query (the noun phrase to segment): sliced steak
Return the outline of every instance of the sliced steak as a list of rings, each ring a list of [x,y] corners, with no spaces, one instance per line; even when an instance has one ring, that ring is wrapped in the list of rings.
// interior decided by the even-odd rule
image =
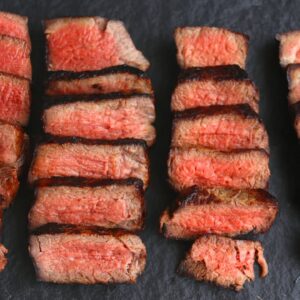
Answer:
[[[292,105],[292,108],[291,106],[294,116],[294,126],[298,139],[300,139],[300,101],[298,101],[298,102]]]
[[[176,190],[181,190],[196,185],[211,187],[227,187],[240,189],[253,188],[266,188],[270,174],[269,165],[269,155],[263,150],[244,150],[228,152],[222,152],[199,148],[171,148],[168,164],[170,181]]]
[[[59,72],[49,72],[45,94],[53,96],[58,95],[71,95],[94,94],[99,94],[120,93],[124,94],[141,93],[153,94],[151,82],[149,78],[145,74],[145,73],[135,68],[127,66],[119,66],[115,67],[112,67],[97,71],[88,71],[76,73],[67,71]]]
[[[29,243],[29,251],[33,259],[38,279],[44,281],[58,283],[79,283],[84,284],[107,283],[134,283],[139,275],[143,272],[146,262],[146,249],[143,243],[139,237],[130,233],[109,231],[99,232],[88,232],[84,231],[76,233],[67,230],[64,232],[35,235],[31,235]]]
[[[6,12],[0,12],[0,35],[5,35],[20,39],[26,41],[26,43],[30,46],[31,44],[28,29],[28,18],[23,16],[18,15]]]
[[[278,211],[278,204],[274,197],[264,190],[241,190],[218,188],[205,188],[194,186],[183,193],[179,196],[174,206],[164,212],[161,218],[160,223],[161,230],[167,238],[184,239],[194,239],[204,234],[214,234],[232,236],[244,234],[251,232],[259,233],[267,231],[273,223]]]
[[[142,180],[146,189],[148,184],[149,176],[148,172],[149,164],[146,146],[142,141],[115,141],[110,143],[106,141],[91,140],[64,138],[56,138],[52,141],[46,142],[37,146],[29,174],[29,182],[33,183],[38,179],[55,177],[56,176],[67,176],[82,177],[98,179],[124,179],[132,177],[138,178]]]
[[[268,150],[268,136],[263,124],[256,113],[247,105],[237,105],[233,106],[215,106],[198,108],[187,111],[176,113],[173,126],[172,146],[182,147],[185,146],[201,146],[224,151],[238,149],[264,149]]]
[[[32,74],[31,64],[30,59],[30,48],[26,42],[17,38],[9,37],[11,36],[0,35],[0,51],[1,55],[0,66],[0,72],[2,72],[10,74],[31,80]]]
[[[237,66],[215,66],[217,67],[195,68],[183,72],[179,79],[178,84],[173,93],[171,103],[171,107],[173,111],[180,111],[201,106],[224,105],[248,104],[254,111],[258,112],[258,106],[259,94],[258,90],[253,82],[247,78],[247,73]]]
[[[9,75],[8,74],[0,73],[0,119],[14,124],[19,124],[22,126],[26,126],[28,122],[30,113],[30,83],[28,80]]]
[[[280,63],[282,67],[286,67],[290,64],[293,64],[300,63],[300,31],[293,31],[284,33],[276,35],[276,39],[280,42],[279,53]]]
[[[223,28],[209,27],[183,27],[175,29],[175,40],[177,48],[177,59],[178,63],[182,68],[211,66],[222,65],[231,65],[235,64],[240,66],[241,68],[245,68],[246,59],[248,50],[248,45],[249,37],[243,34],[231,31]]]
[[[121,21],[109,20],[98,17],[84,17],[80,18],[65,18],[49,20],[45,22],[45,29],[48,51],[48,71],[72,71],[77,72],[93,70],[98,70],[109,67],[120,65],[127,65],[135,67],[144,71],[149,68],[149,63],[142,53],[136,49],[124,25]]]
[[[93,139],[97,139],[112,140],[128,138],[142,139],[146,141],[148,145],[152,145],[155,139],[155,129],[152,124],[155,119],[155,113],[154,100],[152,96],[140,94],[121,98],[117,97],[102,99],[94,96],[90,99],[86,96],[79,96],[78,101],[73,96],[70,101],[64,98],[56,99],[52,99],[51,106],[46,109],[43,114],[44,131],[49,134],[60,136],[75,136]]]
[[[268,273],[268,266],[263,254],[263,248],[260,242],[257,242],[245,240],[234,240],[229,238],[211,235],[213,236],[204,236],[195,241],[186,257],[181,263],[178,270],[181,274],[193,277],[195,280],[212,282],[226,288],[233,288],[237,291],[241,290],[247,281],[251,281],[255,279],[254,264],[257,261],[261,268],[261,277],[265,277]]]
[[[32,230],[48,223],[67,224],[91,226],[98,226],[104,228],[119,228],[134,231],[141,229],[143,225],[144,205],[143,182],[137,179],[113,180],[103,181],[78,178],[69,178],[64,177],[50,180],[41,180],[38,184],[35,195],[35,202],[29,214],[29,226]]]
[[[5,208],[9,206],[15,197],[17,193],[19,186],[18,174],[19,170],[17,168],[10,166],[0,166],[0,207]]]
[[[289,92],[288,96],[289,104],[292,105],[300,101],[300,64],[296,64],[294,65],[289,65],[287,69],[287,74],[288,82]]]
[[[7,263],[7,258],[5,256],[8,252],[8,251],[1,243],[0,246],[0,272],[3,271]]]

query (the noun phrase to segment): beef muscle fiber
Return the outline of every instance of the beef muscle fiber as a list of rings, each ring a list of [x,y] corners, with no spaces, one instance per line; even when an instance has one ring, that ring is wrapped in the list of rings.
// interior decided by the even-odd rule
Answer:
[[[149,63],[139,50],[136,49],[124,25],[121,21],[109,20],[98,17],[84,17],[80,18],[65,18],[49,20],[45,22],[45,29],[48,51],[48,71],[71,71],[78,72],[92,70],[98,70],[109,67],[120,65],[127,65],[135,67],[144,71],[149,67]]]
[[[119,228],[134,231],[142,228],[143,224],[144,203],[142,181],[134,179],[102,181],[81,179],[65,178],[46,180],[46,186],[40,183],[36,190],[35,202],[29,214],[29,226],[32,230],[48,223],[67,224],[91,226],[98,226],[104,228]]]
[[[300,63],[300,31],[290,31],[292,32],[281,33],[283,34],[278,34],[276,37],[280,44],[279,51],[279,53],[280,63],[282,67],[286,67],[291,64],[293,64]]]
[[[6,248],[1,244],[0,245],[0,272],[3,271],[7,263],[7,260],[5,256],[7,253],[8,252]]]
[[[228,152],[223,152],[200,148],[171,148],[168,164],[170,181],[176,190],[179,190],[196,185],[211,187],[222,187],[239,188],[243,189],[248,188],[266,188],[270,174],[268,165],[269,161],[269,156],[264,150],[244,150]]]
[[[177,60],[181,68],[213,66],[220,65],[231,65],[235,64],[240,66],[241,68],[245,68],[246,59],[248,50],[248,36],[222,28],[210,27],[183,27],[175,29],[175,40],[177,48]]]
[[[263,124],[256,113],[254,113],[248,105],[237,105],[233,106],[217,106],[194,109],[188,111],[176,113],[173,126],[172,146],[182,147],[185,146],[201,146],[224,151],[238,149],[253,149],[257,148],[268,149],[268,136]]]
[[[186,257],[181,263],[178,271],[182,274],[190,276],[200,281],[204,281],[213,282],[219,285],[227,288],[231,287],[238,291],[242,289],[246,281],[251,281],[255,279],[254,264],[257,261],[261,268],[261,277],[265,277],[268,273],[268,266],[263,254],[263,249],[260,242],[256,242],[244,240],[234,240],[229,238],[211,235],[212,236],[204,236],[195,241]]]
[[[58,139],[54,142],[44,143],[38,146],[35,151],[35,155],[29,173],[29,182],[33,183],[36,179],[49,178],[57,176],[67,176],[82,177],[98,179],[124,179],[132,177],[138,178],[142,180],[146,189],[149,178],[148,170],[149,164],[145,144],[137,142],[122,142],[104,143],[96,141],[86,141],[75,142],[71,139]]]
[[[93,94],[99,94],[120,93],[124,94],[139,93],[144,93],[153,94],[151,82],[149,78],[144,73],[137,69],[127,66],[118,66],[96,71],[88,71],[76,73],[64,71],[62,72],[49,72],[45,94],[50,95],[70,95]]]
[[[150,145],[154,142],[155,136],[155,129],[152,124],[155,118],[155,110],[153,98],[145,95],[136,95],[136,96],[120,98],[95,100],[91,101],[86,101],[84,97],[77,102],[62,104],[50,107],[44,111],[43,118],[45,132],[49,134],[63,136],[74,136],[97,139],[111,140],[129,138],[143,139]]]
[[[11,166],[0,166],[0,207],[4,208],[8,207],[13,200],[17,193],[19,187],[18,172],[18,168]]]
[[[131,283],[135,282],[138,276],[143,272],[146,262],[146,248],[138,236],[128,233],[109,232],[99,233],[84,232],[80,233],[67,233],[51,234],[31,235],[29,243],[29,251],[34,261],[37,275],[40,281],[45,281],[57,283],[79,283],[84,284],[107,283],[123,283],[127,282]]]
[[[290,65],[287,69],[289,92],[288,96],[289,104],[292,105],[300,101],[300,64],[295,64],[294,65]]]
[[[263,190],[241,190],[218,188],[203,188],[195,186],[182,193],[177,200],[175,207],[165,211],[162,216],[160,222],[161,229],[167,238],[184,239],[193,239],[204,234],[213,234],[233,236],[244,234],[253,231],[257,233],[267,231],[274,221],[278,210],[278,205],[274,198],[267,192]]]
[[[180,111],[201,106],[224,105],[233,105],[247,103],[254,111],[258,112],[258,107],[259,93],[255,85],[251,80],[247,79],[247,73],[237,66],[216,66],[214,67],[193,68],[183,72],[179,79],[178,84],[173,93],[171,103],[171,107],[173,111]]]

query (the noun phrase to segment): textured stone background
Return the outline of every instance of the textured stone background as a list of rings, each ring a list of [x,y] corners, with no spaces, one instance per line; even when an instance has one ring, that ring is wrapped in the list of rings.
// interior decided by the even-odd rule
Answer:
[[[137,285],[101,286],[56,285],[37,282],[27,250],[27,231],[26,216],[32,201],[32,193],[26,189],[24,184],[15,203],[5,214],[3,243],[9,248],[9,263],[5,271],[0,274],[0,299],[175,299],[300,299],[300,263],[300,221],[299,188],[299,158],[296,138],[289,120],[286,96],[286,83],[285,76],[278,64],[278,45],[274,39],[275,33],[300,28],[300,2],[291,0],[255,1],[195,1],[170,1],[138,0],[134,1],[66,0],[0,0],[0,9],[15,12],[29,16],[33,51],[32,58],[34,69],[33,104],[35,115],[31,122],[30,133],[37,134],[40,125],[38,121],[38,109],[41,103],[44,55],[41,20],[54,17],[96,15],[119,19],[124,21],[137,47],[141,49],[151,62],[152,66],[150,72],[157,97],[157,120],[158,140],[151,152],[152,172],[151,186],[147,192],[147,203],[148,213],[145,231],[140,235],[148,248],[148,262],[145,272],[139,279]],[[270,183],[270,190],[280,201],[280,215],[269,233],[255,237],[263,242],[271,274],[264,280],[258,279],[249,285],[239,294],[210,285],[179,277],[175,272],[178,263],[189,247],[189,243],[164,240],[158,233],[158,219],[161,212],[174,197],[166,181],[166,162],[170,137],[171,119],[169,104],[171,92],[174,87],[178,71],[175,59],[175,49],[172,37],[174,27],[182,25],[208,25],[223,26],[249,34],[251,38],[250,51],[247,70],[258,86],[261,93],[261,114],[270,136],[272,177]]]

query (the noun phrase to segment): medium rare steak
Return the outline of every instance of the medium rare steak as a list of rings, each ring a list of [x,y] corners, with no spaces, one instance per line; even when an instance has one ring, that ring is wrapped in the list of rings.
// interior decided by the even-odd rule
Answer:
[[[91,226],[98,226],[104,228],[119,228],[133,231],[141,229],[143,225],[144,206],[143,185],[142,181],[136,179],[114,180],[109,180],[103,181],[79,178],[68,178],[64,177],[47,180],[41,180],[38,184],[35,195],[35,202],[29,214],[29,226],[32,230],[48,223],[67,224]]]
[[[25,78],[31,80],[32,74],[31,64],[30,59],[30,48],[26,42],[17,38],[9,37],[11,36],[0,35],[0,51],[1,55],[0,66],[0,72],[6,73]]]
[[[90,98],[86,96],[78,96],[76,101],[75,96],[70,99],[52,99],[50,106],[44,111],[43,115],[44,131],[49,134],[60,136],[76,136],[85,138],[96,139],[112,140],[128,138],[142,139],[146,141],[148,145],[152,145],[155,139],[155,129],[152,124],[155,119],[155,113],[154,100],[152,96],[142,94],[140,95],[109,97],[103,99],[99,96],[94,96]]]
[[[287,69],[287,73],[288,83],[289,92],[288,96],[289,104],[292,105],[300,101],[300,64],[296,64],[294,65],[289,65]]]
[[[180,111],[201,106],[224,105],[233,105],[246,103],[251,106],[254,111],[258,112],[258,107],[259,93],[255,85],[251,80],[247,79],[247,73],[237,66],[215,66],[217,67],[195,68],[189,69],[183,72],[179,78],[178,84],[173,93],[171,103],[171,107],[173,111]]]
[[[235,105],[233,106],[216,106],[197,108],[182,112],[176,112],[173,124],[172,146],[182,147],[187,146],[201,146],[224,151],[238,149],[268,149],[268,136],[263,124],[256,113],[247,105]]]
[[[148,172],[149,164],[148,157],[145,143],[138,140],[122,140],[110,142],[106,141],[65,138],[64,138],[56,138],[45,142],[37,146],[29,174],[29,182],[33,183],[38,179],[55,177],[56,176],[67,176],[82,177],[98,179],[124,179],[132,177],[138,178],[142,180],[144,184],[144,188],[148,186],[149,176]]]
[[[263,254],[263,249],[260,242],[256,242],[244,240],[234,240],[229,238],[211,235],[213,236],[204,236],[195,241],[185,259],[181,263],[178,271],[182,274],[190,276],[199,281],[207,281],[212,282],[227,288],[231,287],[238,291],[242,289],[245,282],[254,280],[255,276],[254,269],[254,264],[256,260],[261,268],[261,277],[265,277],[268,273],[268,266]]]
[[[149,63],[142,53],[136,49],[124,25],[121,21],[109,20],[98,17],[82,17],[80,18],[65,18],[49,20],[45,22],[45,33],[47,42],[48,66],[48,71],[72,71],[77,72],[93,70],[98,70],[109,67],[120,65],[127,65],[135,67],[144,71],[149,68]]]
[[[300,31],[292,31],[280,34],[279,33],[276,37],[276,38],[279,42],[280,43],[279,52],[280,63],[282,67],[286,67],[291,64],[293,64],[300,63]]]
[[[135,68],[127,66],[119,66],[115,67],[112,67],[97,71],[88,71],[76,73],[64,71],[62,72],[49,72],[45,94],[50,95],[66,95],[99,94],[120,93],[124,94],[141,93],[153,94],[151,82],[149,78],[145,74],[145,73]]]
[[[19,187],[18,172],[19,171],[17,168],[10,166],[0,166],[0,205],[3,209],[4,208],[8,207],[13,200],[17,193]]]
[[[267,231],[274,221],[278,211],[278,205],[274,197],[264,190],[241,190],[218,188],[205,188],[194,186],[183,193],[179,196],[174,206],[164,212],[161,218],[160,223],[161,230],[167,238],[184,239],[193,239],[205,234],[214,234],[232,236],[244,234],[251,232],[259,233]]]
[[[6,248],[1,244],[0,245],[0,272],[3,271],[7,263],[7,260],[5,256],[8,252]]]
[[[269,155],[263,150],[243,150],[228,152],[223,152],[201,148],[171,148],[168,164],[170,182],[176,190],[181,190],[196,185],[211,187],[228,187],[240,189],[253,188],[266,188],[270,174],[268,163],[269,163]]]
[[[231,65],[235,64],[240,66],[241,68],[245,68],[246,59],[248,50],[248,43],[249,37],[243,34],[231,31],[223,28],[209,27],[180,27],[175,30],[175,40],[177,48],[177,61],[181,68],[200,67],[222,65]]]
[[[28,80],[10,75],[2,73],[0,73],[0,119],[14,124],[18,124],[22,126],[26,126],[28,122],[29,118],[30,110],[30,83]]]
[[[37,275],[39,280],[57,283],[79,283],[84,284],[107,283],[134,283],[139,275],[143,272],[146,262],[146,249],[143,243],[139,237],[130,233],[110,231],[89,232],[84,231],[76,233],[67,231],[54,234],[56,233],[49,234],[31,235],[29,243],[29,251],[34,261]]]

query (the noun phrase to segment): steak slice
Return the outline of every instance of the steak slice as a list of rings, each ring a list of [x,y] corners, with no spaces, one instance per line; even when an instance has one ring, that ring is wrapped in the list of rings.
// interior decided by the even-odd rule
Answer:
[[[104,228],[118,228],[135,231],[143,228],[144,207],[143,182],[137,179],[111,180],[103,181],[79,178],[67,178],[66,177],[47,180],[41,180],[38,184],[35,195],[35,202],[29,214],[29,226],[32,230],[48,223],[94,226],[98,226]]]
[[[254,264],[257,261],[261,268],[261,277],[265,277],[268,273],[268,266],[263,254],[263,248],[260,242],[256,241],[242,240],[234,240],[229,238],[211,235],[213,236],[205,236],[201,237],[195,241],[186,257],[181,263],[178,270],[181,274],[190,276],[197,280],[212,282],[226,288],[232,287],[237,291],[241,290],[246,281],[251,281],[255,279]]]
[[[240,66],[241,68],[245,68],[246,59],[248,51],[248,45],[249,37],[243,34],[231,31],[223,28],[209,27],[180,27],[175,30],[175,40],[177,48],[177,61],[181,68],[185,69],[191,67],[200,67],[222,65],[231,65],[235,64]]]
[[[20,39],[26,41],[29,47],[31,44],[28,29],[28,19],[27,17],[14,14],[6,12],[0,12],[0,35],[5,35]]]
[[[145,74],[145,73],[135,68],[127,66],[117,66],[95,71],[88,71],[76,73],[67,71],[59,72],[49,72],[45,94],[53,96],[58,95],[79,95],[119,93],[125,94],[142,93],[153,94],[151,82],[149,78]]]
[[[238,149],[264,149],[268,150],[268,136],[263,124],[256,113],[247,105],[244,104],[231,106],[216,106],[197,108],[182,112],[176,112],[173,127],[172,146],[182,147],[187,146],[201,146],[224,151]]]
[[[2,73],[0,73],[0,119],[14,124],[18,124],[25,127],[28,123],[30,112],[30,83],[28,80]]]
[[[264,190],[240,190],[220,188],[205,188],[194,186],[183,193],[179,196],[174,207],[169,209],[164,212],[161,218],[160,223],[161,230],[167,238],[184,239],[194,239],[204,234],[214,234],[232,236],[244,234],[251,232],[259,233],[267,231],[273,223],[278,211],[278,204],[274,197]]]
[[[276,39],[280,42],[279,53],[280,63],[282,67],[286,67],[290,64],[293,64],[300,63],[300,31],[291,31],[286,33],[278,34],[276,35]]]
[[[67,176],[82,177],[98,179],[124,179],[132,177],[138,178],[142,180],[144,184],[144,188],[148,187],[149,176],[148,172],[149,164],[146,146],[142,141],[134,140],[115,141],[110,143],[106,141],[65,138],[56,138],[52,141],[47,141],[36,148],[34,157],[29,174],[29,182],[32,183],[39,179],[60,176]]]
[[[66,230],[59,233],[37,234],[31,235],[29,243],[29,251],[33,259],[38,279],[44,281],[58,283],[79,283],[84,284],[107,283],[134,283],[139,275],[144,271],[146,260],[146,249],[141,239],[137,236],[126,232],[104,231],[95,232],[87,231],[72,232]]]
[[[171,148],[168,164],[170,182],[176,190],[181,190],[196,185],[211,187],[227,187],[241,189],[253,188],[254,189],[267,187],[268,181],[270,174],[268,163],[269,163],[269,155],[263,150],[243,150],[228,152],[223,152],[201,148]]]
[[[0,272],[3,271],[7,263],[7,258],[5,256],[8,252],[8,251],[1,243],[0,246]]]
[[[2,72],[10,74],[31,80],[32,74],[31,64],[30,59],[30,48],[26,42],[17,38],[9,37],[11,36],[0,35],[0,51],[1,55],[0,66],[0,72]]]
[[[300,139],[300,101],[298,101],[298,102],[292,105],[292,108],[291,106],[294,116],[294,126],[298,139]]]
[[[248,104],[257,113],[259,109],[258,105],[259,95],[258,90],[253,82],[247,78],[247,73],[237,66],[215,66],[217,67],[195,68],[184,71],[179,78],[179,82],[173,93],[171,103],[171,107],[173,111],[180,111],[201,106],[224,105]]]
[[[15,197],[17,193],[19,187],[18,172],[19,171],[16,167],[10,166],[0,166],[0,207],[5,208],[9,206]]]
[[[287,74],[288,82],[289,92],[288,96],[289,104],[292,105],[300,101],[300,64],[295,64],[293,65],[289,65],[287,69]]]
[[[65,18],[49,20],[45,21],[45,31],[48,51],[48,71],[72,71],[77,72],[93,70],[98,70],[109,67],[120,65],[127,65],[135,67],[144,71],[149,68],[149,63],[142,53],[136,49],[122,21],[109,20],[98,17],[82,17],[80,18]]]
[[[49,134],[60,136],[75,136],[92,139],[112,140],[129,138],[142,139],[146,141],[148,145],[152,145],[155,139],[155,129],[152,124],[155,119],[155,113],[154,100],[152,96],[142,94],[123,97],[119,96],[111,98],[108,97],[103,99],[96,96],[89,99],[87,96],[73,96],[70,100],[62,98],[58,99],[52,99],[50,107],[45,110],[43,114],[44,131]]]

